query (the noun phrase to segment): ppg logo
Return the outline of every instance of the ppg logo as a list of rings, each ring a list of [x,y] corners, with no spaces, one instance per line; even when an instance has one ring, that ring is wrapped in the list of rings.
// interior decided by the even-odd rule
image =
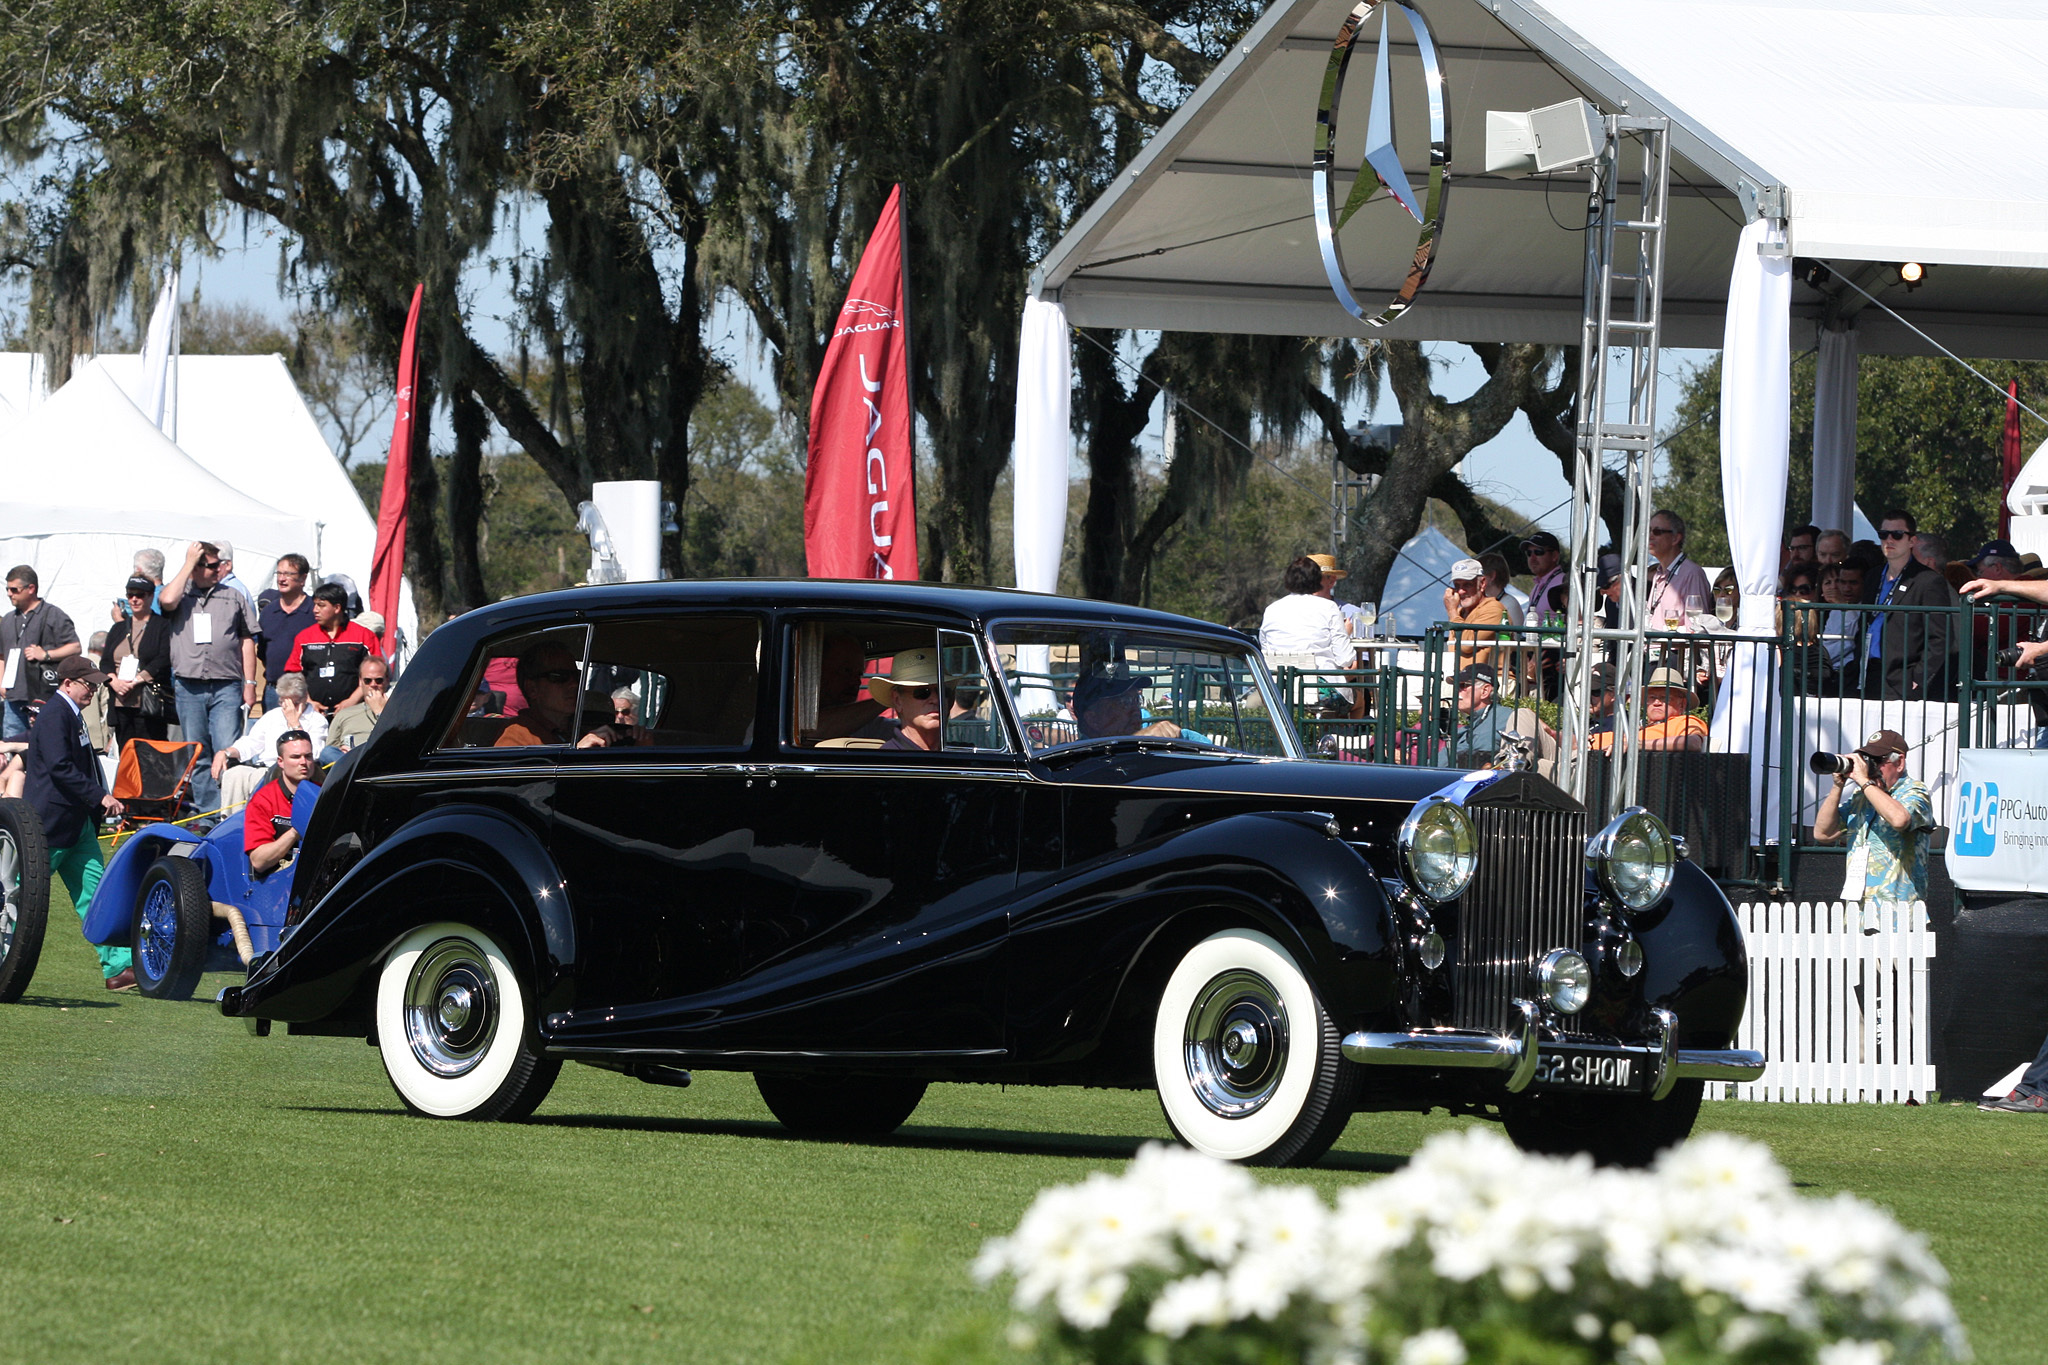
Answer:
[[[1998,803],[1998,785],[1991,782],[1964,782],[1960,788],[1956,805],[1955,850],[1961,856],[1986,857],[1994,853],[1997,843]]]

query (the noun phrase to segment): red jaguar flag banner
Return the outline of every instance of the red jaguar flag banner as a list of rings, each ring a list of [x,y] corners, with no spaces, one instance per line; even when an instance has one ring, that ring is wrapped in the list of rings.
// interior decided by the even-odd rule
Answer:
[[[399,619],[400,587],[404,566],[409,507],[408,496],[410,463],[414,441],[415,411],[414,397],[417,377],[416,339],[424,286],[416,285],[403,337],[396,379],[396,412],[379,507],[369,589],[369,608],[382,616],[386,624],[387,655],[396,639]]]
[[[2023,466],[2022,437],[2019,407],[2016,394],[2016,381],[2009,383],[2007,408],[2002,453],[2003,493],[2008,496]],[[2002,495],[1999,516],[1999,537],[2009,538],[2011,510]]]
[[[903,246],[898,187],[892,189],[854,275],[819,372],[812,403],[805,491],[805,546],[809,575],[823,578],[916,579],[919,575],[916,529]]]

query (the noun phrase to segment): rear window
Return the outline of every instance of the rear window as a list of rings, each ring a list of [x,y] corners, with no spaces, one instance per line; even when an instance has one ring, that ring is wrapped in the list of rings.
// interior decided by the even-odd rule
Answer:
[[[757,709],[762,624],[753,617],[695,616],[605,622],[527,632],[491,644],[471,678],[467,711],[456,721],[445,747],[737,749],[751,744]]]

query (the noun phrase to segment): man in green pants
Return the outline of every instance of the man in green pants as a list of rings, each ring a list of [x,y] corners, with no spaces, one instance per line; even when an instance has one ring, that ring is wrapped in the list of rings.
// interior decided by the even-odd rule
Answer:
[[[79,654],[59,662],[57,691],[43,703],[30,731],[24,797],[42,820],[51,855],[51,871],[62,880],[83,922],[104,869],[97,830],[102,815],[120,816],[123,805],[107,792],[86,728],[82,709],[107,676]],[[136,989],[131,950],[128,946],[102,945],[97,948],[106,988],[115,992]]]

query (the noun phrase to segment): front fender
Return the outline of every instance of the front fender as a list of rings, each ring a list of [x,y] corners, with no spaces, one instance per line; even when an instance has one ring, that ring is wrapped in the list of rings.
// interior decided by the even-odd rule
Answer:
[[[1013,1057],[1028,1063],[1077,1057],[1097,1042],[1122,1003],[1131,1008],[1132,993],[1151,990],[1158,965],[1153,950],[1174,922],[1190,913],[1204,916],[1188,933],[1206,932],[1209,922],[1247,924],[1270,934],[1298,960],[1339,1022],[1374,1015],[1393,1005],[1399,997],[1399,969],[1388,899],[1376,873],[1355,848],[1326,832],[1327,817],[1299,812],[1245,813],[1170,833],[1075,866],[1036,888],[1014,907],[1011,919],[1009,1032]]]
[[[1731,1045],[1746,1006],[1748,979],[1746,947],[1735,913],[1722,891],[1702,869],[1688,860],[1679,862],[1670,893],[1662,904],[1631,922],[1643,949],[1645,962],[1640,988],[1647,1005],[1671,1010],[1679,1020],[1677,1045],[1692,1048],[1724,1048]]]
[[[182,827],[162,824],[146,826],[129,837],[116,851],[111,861],[107,864],[94,891],[81,929],[86,941],[96,944],[127,943],[132,935],[136,901],[147,869],[170,849],[179,845],[203,843],[202,837]]]
[[[578,956],[575,924],[567,886],[546,850],[541,832],[492,807],[455,804],[437,807],[380,842],[309,909],[274,955],[222,1009],[239,1016],[312,1023],[346,1009],[394,941],[419,924],[445,919],[467,920],[497,935],[524,960],[540,1014],[567,1007]]]

